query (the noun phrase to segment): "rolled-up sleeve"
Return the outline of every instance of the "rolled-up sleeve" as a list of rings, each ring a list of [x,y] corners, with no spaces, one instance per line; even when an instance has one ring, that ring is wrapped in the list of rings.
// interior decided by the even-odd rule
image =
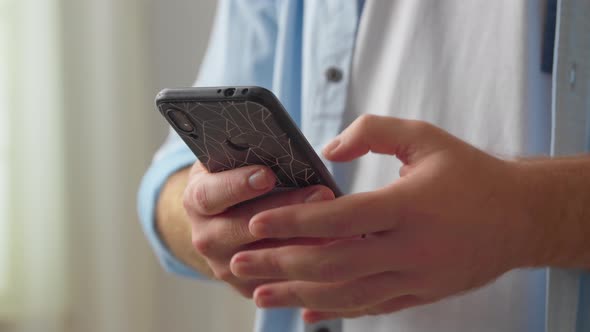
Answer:
[[[138,195],[138,211],[141,224],[145,234],[155,253],[161,264],[167,271],[187,277],[200,278],[199,274],[172,255],[160,237],[156,225],[156,206],[160,191],[170,175],[194,163],[196,159],[194,155],[184,144],[176,134],[171,132],[166,142],[158,152],[149,168],[142,179]]]
[[[272,83],[277,30],[276,19],[276,5],[274,1],[263,1],[221,0],[218,6],[215,21],[209,41],[209,45],[198,76],[195,85],[200,86],[248,85],[257,85],[271,89]],[[194,163],[196,158],[176,133],[171,130],[167,139],[155,156],[143,178],[138,193],[138,211],[141,224],[146,236],[162,266],[169,272],[192,278],[201,278],[199,274],[176,258],[170,251],[160,237],[156,225],[156,206],[161,188],[172,174]]]

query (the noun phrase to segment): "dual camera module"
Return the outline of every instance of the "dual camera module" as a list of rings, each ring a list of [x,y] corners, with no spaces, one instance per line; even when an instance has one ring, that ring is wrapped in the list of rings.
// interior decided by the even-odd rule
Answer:
[[[168,110],[167,114],[170,119],[174,124],[175,126],[184,132],[189,133],[193,133],[194,131],[194,127],[191,121],[188,117],[184,112],[179,110],[174,109],[169,111]]]

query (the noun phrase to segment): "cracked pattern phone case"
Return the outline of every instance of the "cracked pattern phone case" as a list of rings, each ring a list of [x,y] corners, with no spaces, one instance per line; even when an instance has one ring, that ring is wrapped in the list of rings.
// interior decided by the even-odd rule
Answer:
[[[163,114],[176,110],[183,111],[190,119],[195,130],[190,133],[176,130],[196,155],[201,163],[211,172],[218,172],[248,165],[265,165],[269,167],[275,172],[277,179],[277,187],[303,187],[315,184],[321,183],[321,179],[311,165],[307,163],[304,155],[281,128],[271,112],[265,107],[258,103],[250,101],[208,101],[204,102],[169,102],[158,105]]]

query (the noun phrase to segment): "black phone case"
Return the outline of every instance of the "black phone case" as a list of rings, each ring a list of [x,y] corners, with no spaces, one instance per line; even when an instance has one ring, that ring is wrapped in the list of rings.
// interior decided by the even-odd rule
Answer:
[[[263,87],[249,86],[245,87],[207,87],[172,89],[164,89],[156,96],[156,107],[206,168],[212,173],[250,165],[265,165],[273,170],[277,178],[276,188],[296,188],[319,184],[324,185],[332,189],[336,196],[340,196],[341,192],[327,169],[274,94]],[[190,119],[191,125],[183,128],[170,118],[171,112],[180,111]]]

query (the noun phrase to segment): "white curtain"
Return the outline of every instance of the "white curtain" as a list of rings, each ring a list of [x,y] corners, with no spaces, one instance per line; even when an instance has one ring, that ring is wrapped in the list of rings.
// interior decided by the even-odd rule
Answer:
[[[153,331],[156,265],[137,225],[135,214],[135,194],[138,182],[155,143],[143,143],[150,135],[151,118],[142,116],[153,108],[145,52],[145,5],[144,1],[86,0],[2,0],[0,4],[11,13],[3,12],[10,41],[0,52],[7,55],[10,71],[4,75],[10,85],[8,97],[10,138],[8,173],[10,178],[8,201],[10,219],[3,231],[10,232],[9,241],[1,242],[3,252],[8,253],[7,291],[0,295],[0,325],[15,331]]]
[[[8,263],[5,271],[6,291],[0,294],[2,318],[24,331],[62,331],[66,306],[66,290],[65,255],[66,249],[64,217],[65,210],[63,162],[62,107],[59,35],[58,7],[56,1],[4,0],[2,4],[2,27],[5,38],[1,50],[4,62],[3,80],[5,84],[3,103],[7,132],[4,138],[9,142],[9,148],[3,152],[8,156],[4,169],[8,177],[8,185],[4,188],[5,218],[3,225],[4,239],[2,248]]]
[[[154,143],[153,122],[153,93],[150,89],[149,53],[146,46],[148,39],[146,6],[144,0],[61,0],[64,77],[64,121],[66,141],[66,165],[68,196],[68,235],[71,245],[69,253],[69,274],[72,278],[69,288],[70,297],[71,331],[153,331],[155,316],[154,309],[157,267],[137,223],[135,198],[139,180],[150,157]]]
[[[192,281],[166,275],[156,263],[138,225],[135,209],[135,200],[138,184],[155,150],[161,143],[168,129],[154,107],[153,100],[158,88],[192,84],[207,38],[215,3],[190,0],[156,0],[151,3],[144,0],[63,0],[64,8],[65,110],[67,152],[67,165],[78,165],[67,170],[70,193],[69,207],[71,223],[69,227],[74,261],[87,266],[73,266],[72,299],[76,328],[71,331],[98,331],[154,331],[194,332],[207,331],[247,331],[252,328],[253,305],[220,283]],[[179,59],[187,59],[186,67],[167,66]],[[164,87],[158,73],[166,73],[167,81]],[[175,70],[183,74],[184,79],[172,74]]]
[[[183,280],[164,274],[156,262],[139,227],[135,211],[137,186],[154,152],[168,130],[152,105],[157,89],[167,86],[189,85],[196,73],[215,3],[189,0],[0,0],[0,22],[10,22],[9,41],[3,44],[0,24],[0,55],[8,54],[10,72],[8,76],[10,110],[1,114],[8,114],[10,183],[9,212],[8,228],[0,226],[0,253],[9,258],[8,292],[0,292],[0,330],[21,332],[232,331],[251,330],[254,307],[223,285]],[[182,53],[187,65],[168,67],[175,58],[166,48]],[[5,8],[13,8],[8,21],[2,21]],[[180,17],[191,24],[188,32],[178,21]],[[187,73],[188,80],[181,81],[175,73]],[[199,52],[187,54],[196,50],[191,43],[199,44]]]

